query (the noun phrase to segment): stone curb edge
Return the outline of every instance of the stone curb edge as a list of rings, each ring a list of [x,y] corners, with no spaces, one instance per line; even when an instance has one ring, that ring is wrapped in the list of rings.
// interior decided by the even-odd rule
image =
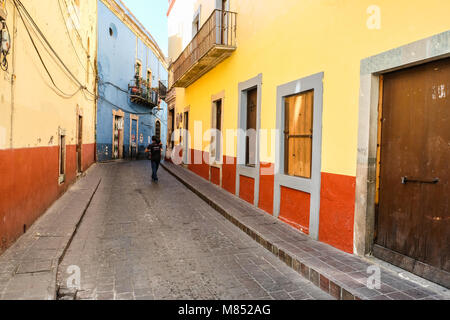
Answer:
[[[102,181],[100,177],[98,181],[95,186],[95,187],[78,220],[72,231],[68,240],[62,249],[61,253],[56,260],[57,262],[56,266],[53,271],[54,273],[53,277],[54,281],[52,285],[54,294],[53,296],[53,300],[57,300],[57,294],[59,290],[58,279],[58,270],[59,266],[64,258],[77,232],[94,197]]]

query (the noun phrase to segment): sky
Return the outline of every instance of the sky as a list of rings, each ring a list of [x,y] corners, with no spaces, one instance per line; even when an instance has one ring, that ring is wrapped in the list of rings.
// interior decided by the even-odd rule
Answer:
[[[168,55],[168,29],[167,22],[168,0],[122,0],[126,6],[130,9],[137,18],[153,36],[166,56]]]

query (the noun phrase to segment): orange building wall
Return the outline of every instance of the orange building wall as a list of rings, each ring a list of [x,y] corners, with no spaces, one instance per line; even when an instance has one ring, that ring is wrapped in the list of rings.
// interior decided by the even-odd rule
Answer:
[[[353,253],[353,233],[354,221],[355,199],[355,195],[356,177],[326,173],[322,173],[320,214],[319,235],[319,240],[349,253]]]
[[[224,157],[223,163],[222,174],[222,187],[227,191],[233,194],[237,193],[236,192],[236,158],[232,157]]]
[[[254,203],[254,189],[255,183],[254,179],[244,176],[240,175],[240,185],[239,194],[240,198],[252,204]]]
[[[279,219],[286,223],[303,232],[309,234],[310,205],[310,194],[288,188],[281,186],[281,195],[280,214]]]
[[[211,167],[211,182],[216,185],[219,186],[220,186],[220,169],[216,167]]]
[[[58,182],[59,170],[59,146],[47,147],[0,150],[0,195],[1,199],[0,204],[0,247],[0,254],[24,233],[24,229],[28,229],[68,188],[76,180],[77,172],[76,145],[68,145],[66,151],[66,182],[60,186]],[[83,145],[83,169],[85,170],[91,166],[94,161],[94,144]]]
[[[274,165],[270,163],[265,164],[261,163],[260,177],[259,198],[259,208],[265,211],[270,214],[273,214],[274,189]]]

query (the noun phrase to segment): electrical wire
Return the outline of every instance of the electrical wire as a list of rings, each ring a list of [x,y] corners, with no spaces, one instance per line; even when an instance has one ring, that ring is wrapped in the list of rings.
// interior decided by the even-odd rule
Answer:
[[[61,64],[68,73],[74,82],[76,82],[80,87],[80,89],[85,91],[95,98],[95,94],[89,91],[86,86],[83,85],[74,75],[64,62],[51,45],[48,40],[43,33],[29,13],[25,7],[20,0],[12,0],[25,26],[25,20],[22,15],[20,11],[19,6],[24,12],[27,17],[29,22],[33,25],[35,29],[39,34],[53,54]],[[32,37],[27,27],[27,32],[32,40]],[[37,49],[35,45],[33,39],[32,42],[36,49]],[[42,58],[40,57],[42,62]]]
[[[78,61],[82,67],[88,74],[93,75],[95,74],[95,71],[92,72],[85,67],[84,64],[78,54],[77,50],[73,41],[70,35],[70,32],[66,22],[65,19],[62,7],[61,6],[61,0],[56,0],[58,1],[58,5],[63,21],[64,24],[72,47],[73,48]],[[89,54],[88,50],[84,48],[82,41],[78,38],[82,48],[85,52],[88,58]],[[74,29],[77,33],[79,37],[80,36],[76,28],[72,19],[70,19],[72,22],[73,27],[74,25]],[[93,70],[95,70],[89,58],[88,59],[89,65],[92,69]],[[65,1],[64,1],[67,11],[69,10]]]
[[[74,27],[75,32],[77,33],[79,42],[80,42],[81,46],[87,55],[89,55],[89,51],[85,48],[83,43],[82,38],[77,28],[76,27],[74,22],[71,16],[70,17],[69,7],[66,1],[65,0],[61,0],[63,1],[68,13],[69,13],[69,17],[72,22],[72,24]],[[81,20],[76,11],[74,11],[74,13],[80,23]]]
[[[122,111],[135,115],[155,115],[151,112],[144,113],[134,112],[119,106],[110,101],[104,97],[100,95],[98,97],[99,99],[104,101],[118,109],[120,109]]]
[[[128,107],[134,111],[131,111],[120,107],[111,102],[104,97],[99,95],[99,99],[100,98],[111,105],[125,112],[127,112],[136,115],[152,115],[163,123],[167,125],[167,121],[163,120],[164,119],[159,118],[157,114],[153,113],[154,108],[151,113],[140,113],[133,108],[129,103]],[[127,94],[128,96],[128,91],[125,90],[121,88],[117,85],[111,82],[105,82],[100,79],[99,80],[99,85],[110,85],[114,87],[117,90]],[[161,110],[158,107],[157,111]]]
[[[15,4],[20,17],[27,32],[34,48],[38,56],[40,61],[44,68],[51,81],[54,86],[65,98],[69,98],[75,96],[82,88],[81,86],[73,93],[70,94],[65,92],[61,89],[58,86],[55,82],[44,61],[39,50],[38,49],[33,38],[23,17],[21,12],[17,6],[16,4]]]

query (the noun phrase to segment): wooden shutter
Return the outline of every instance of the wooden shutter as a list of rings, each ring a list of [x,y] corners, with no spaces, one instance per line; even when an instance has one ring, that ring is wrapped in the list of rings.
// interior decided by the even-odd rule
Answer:
[[[313,113],[314,91],[308,91],[285,99],[285,174],[298,177],[311,178],[312,153],[313,123]]]
[[[257,88],[247,91],[247,131],[252,129],[256,131],[257,127]],[[246,141],[246,166],[256,166],[256,136],[254,136],[252,140],[248,135]]]

